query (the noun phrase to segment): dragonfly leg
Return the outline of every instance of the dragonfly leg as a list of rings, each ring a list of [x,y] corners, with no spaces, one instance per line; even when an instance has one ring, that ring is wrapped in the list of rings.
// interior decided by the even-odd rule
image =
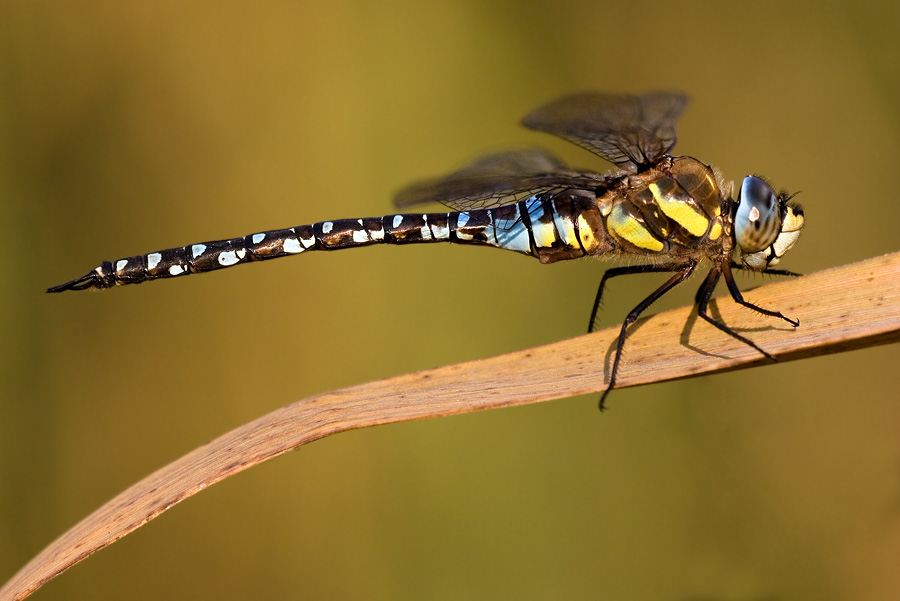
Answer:
[[[722,273],[721,268],[717,266],[710,270],[710,271],[697,293],[696,299],[698,315],[700,317],[723,332],[756,350],[772,361],[777,361],[777,358],[760,347],[751,340],[737,333],[725,324],[718,321],[708,315],[707,311],[709,302],[712,296],[714,290]],[[763,311],[769,315],[775,312]],[[779,313],[775,315],[783,318],[783,316]],[[751,305],[750,308],[759,309]]]
[[[791,319],[779,312],[765,309],[754,304],[744,300],[742,295],[735,282],[730,270],[727,265],[723,272],[726,284],[733,299],[739,304],[764,315],[779,318],[789,323],[794,327],[799,327],[799,320]],[[788,275],[795,276],[800,275],[789,272],[782,272],[782,270],[767,270],[762,273],[769,273],[778,272],[773,275]]]
[[[733,269],[752,271],[769,275],[795,277],[801,277],[803,274],[798,273],[786,270],[767,268],[761,271],[753,270],[741,264],[734,262],[729,266]]]
[[[655,265],[653,264],[628,266],[611,268],[606,271],[601,279],[592,309],[588,330],[589,334],[597,329],[597,321],[600,310],[602,298],[606,283],[611,278],[623,275],[680,271],[685,268],[685,263],[669,263]]]
[[[602,393],[599,403],[599,409],[604,411],[606,398],[614,387],[627,333],[627,328],[648,308],[658,299],[690,276],[696,265],[695,261],[684,264],[649,265],[617,268],[618,272],[613,274],[609,277],[631,273],[667,272],[678,271],[673,276],[636,306],[628,315],[622,324],[617,342],[616,349],[607,389]],[[603,281],[601,281],[601,287],[598,293],[598,302],[603,286]],[[614,270],[607,270],[608,274]]]

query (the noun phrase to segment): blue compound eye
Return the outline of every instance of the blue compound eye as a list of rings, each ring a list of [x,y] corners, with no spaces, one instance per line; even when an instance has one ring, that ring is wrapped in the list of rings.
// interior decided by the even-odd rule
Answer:
[[[781,212],[777,196],[769,184],[759,177],[753,176],[748,176],[743,179],[739,195],[738,206],[735,214],[734,227],[736,241],[742,251],[746,253],[754,253],[767,248],[773,244],[781,230],[782,222]]]

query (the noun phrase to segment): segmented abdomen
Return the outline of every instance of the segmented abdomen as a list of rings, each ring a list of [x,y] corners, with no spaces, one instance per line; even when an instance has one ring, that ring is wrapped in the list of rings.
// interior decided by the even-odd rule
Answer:
[[[260,261],[316,250],[332,250],[377,244],[396,244],[446,242],[492,246],[531,255],[546,263],[600,252],[606,239],[598,210],[592,193],[560,195],[538,195],[517,203],[490,209],[446,213],[400,214],[368,218],[332,220],[285,229],[261,232],[242,237],[201,243],[105,262],[81,278],[48,290],[54,292],[94,287],[103,288],[214,270],[252,261]]]

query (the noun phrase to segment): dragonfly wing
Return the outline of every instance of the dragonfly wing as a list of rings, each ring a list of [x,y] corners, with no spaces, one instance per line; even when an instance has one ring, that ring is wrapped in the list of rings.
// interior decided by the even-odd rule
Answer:
[[[636,96],[616,95],[589,92],[567,96],[536,109],[521,121],[525,127],[559,136],[596,154],[629,172],[638,172],[653,164],[672,149],[677,140],[675,124],[687,103],[687,97],[680,93],[654,93]]]
[[[542,150],[531,149],[496,154],[482,157],[461,169],[443,177],[416,183],[400,191],[395,198],[395,205],[401,208],[431,202],[441,203],[457,211],[491,208],[513,203],[536,194],[569,188],[580,188],[593,189],[605,181],[604,176],[594,173],[574,171],[568,168],[554,156]]]

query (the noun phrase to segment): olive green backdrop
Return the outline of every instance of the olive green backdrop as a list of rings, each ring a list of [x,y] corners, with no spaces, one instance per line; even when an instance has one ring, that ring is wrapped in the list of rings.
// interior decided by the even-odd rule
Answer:
[[[328,219],[391,213],[391,194],[412,180],[446,172],[487,151],[541,144],[579,166],[604,169],[602,162],[578,148],[516,126],[528,109],[583,88],[625,92],[680,88],[693,98],[680,124],[678,150],[720,167],[730,180],[759,172],[801,195],[808,227],[783,267],[806,273],[899,249],[900,9],[892,2],[365,2],[12,2],[0,5],[0,580],[5,580],[55,537],[140,477],[227,430],[307,395],[411,371],[524,348],[582,334],[604,263],[592,259],[548,266],[512,253],[453,246],[381,247],[309,256],[102,292],[46,296],[42,291],[108,260],[174,246]],[[216,485],[49,583],[34,599],[352,599],[879,600],[900,597],[900,400],[897,345],[614,393],[603,416],[590,396],[482,414],[367,429],[326,439]],[[613,325],[661,279],[649,276],[615,281],[604,312]],[[659,308],[690,303],[698,280]],[[745,289],[766,280],[744,277]]]

